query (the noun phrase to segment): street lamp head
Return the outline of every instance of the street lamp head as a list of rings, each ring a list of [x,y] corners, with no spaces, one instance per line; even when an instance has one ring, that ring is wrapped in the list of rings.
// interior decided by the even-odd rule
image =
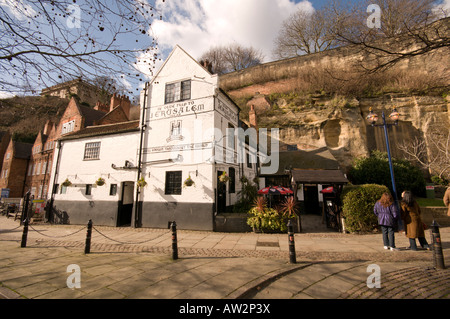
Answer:
[[[369,113],[366,118],[370,123],[372,125],[373,125],[377,122],[378,118],[378,115],[377,114],[373,112],[372,108],[370,108],[369,111]]]
[[[396,123],[398,122],[400,114],[399,113],[394,106],[392,113],[389,116],[390,119]]]

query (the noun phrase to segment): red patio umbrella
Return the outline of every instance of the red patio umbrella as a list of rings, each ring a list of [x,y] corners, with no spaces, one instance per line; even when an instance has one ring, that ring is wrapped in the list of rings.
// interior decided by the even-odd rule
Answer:
[[[258,191],[258,194],[267,195],[286,195],[293,194],[293,191],[290,189],[285,187],[279,186],[268,186],[270,187],[266,187]]]
[[[334,187],[328,187],[320,191],[322,193],[333,193],[334,191]]]

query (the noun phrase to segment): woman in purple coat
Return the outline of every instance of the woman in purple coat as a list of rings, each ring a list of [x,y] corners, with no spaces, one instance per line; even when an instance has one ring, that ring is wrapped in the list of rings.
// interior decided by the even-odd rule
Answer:
[[[374,207],[374,212],[378,219],[378,223],[381,227],[384,245],[384,249],[398,250],[395,246],[394,228],[396,224],[399,217],[399,213],[397,208],[394,202],[392,195],[388,193],[384,193],[381,197],[379,201],[377,201]]]

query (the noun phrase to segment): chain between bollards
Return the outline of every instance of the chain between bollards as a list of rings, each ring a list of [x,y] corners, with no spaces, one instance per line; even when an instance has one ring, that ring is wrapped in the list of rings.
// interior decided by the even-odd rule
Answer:
[[[296,263],[296,259],[295,244],[293,226],[291,220],[289,220],[287,224],[288,232],[289,251],[290,264],[291,263]]]
[[[85,254],[89,254],[90,253],[91,243],[92,231],[92,227],[93,225],[92,220],[89,220],[88,224],[87,225],[87,231],[85,245]]]
[[[434,265],[436,269],[445,269],[444,258],[442,248],[440,233],[439,228],[440,226],[434,219],[431,225],[432,235],[432,241]]]
[[[169,220],[168,224],[168,228],[171,229],[172,233],[172,258],[173,260],[177,260],[178,258],[177,237],[177,231],[176,226],[177,226],[175,221],[171,222]]]

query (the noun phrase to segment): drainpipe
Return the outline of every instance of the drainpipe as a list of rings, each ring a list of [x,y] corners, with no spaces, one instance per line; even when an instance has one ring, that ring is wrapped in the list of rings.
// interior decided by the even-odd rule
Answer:
[[[57,144],[56,148],[58,152],[54,175],[52,186],[50,204],[49,203],[48,221],[51,222],[53,218],[53,208],[55,191],[56,191],[55,187],[58,173],[59,173],[60,154],[61,152],[61,141],[57,139]]]
[[[144,89],[144,99],[142,113],[142,118],[140,128],[140,144],[139,148],[138,167],[137,182],[141,178],[142,166],[142,153],[144,133],[147,125],[145,123],[145,114],[147,98],[148,82],[146,82]],[[141,222],[139,216],[142,211],[142,206],[139,210],[140,187],[137,186],[136,189],[135,210],[134,219],[134,228],[138,228],[142,226],[140,224]]]
[[[28,172],[31,158],[31,154],[30,157],[27,158],[27,163],[26,167],[25,176],[23,182],[22,190],[21,193],[21,197],[24,197],[25,193],[25,191],[27,176]]]

